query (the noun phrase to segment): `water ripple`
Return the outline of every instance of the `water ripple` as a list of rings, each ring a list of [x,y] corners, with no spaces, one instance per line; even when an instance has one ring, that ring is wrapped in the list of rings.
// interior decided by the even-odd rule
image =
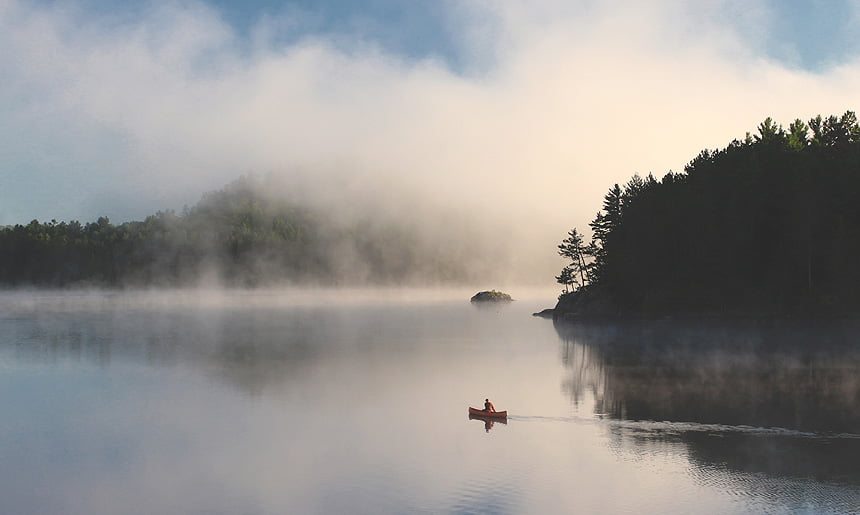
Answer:
[[[763,473],[741,473],[729,474],[720,466],[699,466],[690,470],[690,474],[700,484],[718,488],[746,510],[761,513],[858,513],[860,509],[860,491],[838,483],[825,483],[808,478],[773,477]]]
[[[839,440],[860,439],[860,434],[852,433],[811,432],[779,427],[760,427],[744,425],[710,424],[706,423],[640,420],[612,420],[603,418],[567,417],[521,416],[509,416],[508,421],[525,422],[564,422],[589,423],[636,431],[666,434],[676,434],[692,432],[723,433],[770,436],[781,436],[801,438]]]

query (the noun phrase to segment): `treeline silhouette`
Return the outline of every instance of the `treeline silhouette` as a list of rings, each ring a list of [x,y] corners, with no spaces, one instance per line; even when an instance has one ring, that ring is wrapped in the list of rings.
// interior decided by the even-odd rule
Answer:
[[[205,195],[199,203],[179,214],[173,211],[161,211],[143,220],[113,225],[106,216],[90,223],[52,221],[44,223],[34,220],[26,225],[8,226],[0,230],[0,283],[6,287],[181,286],[210,281],[232,286],[257,286],[284,283],[331,285],[447,282],[468,279],[469,272],[438,244],[422,240],[415,228],[358,214],[336,222],[326,211],[292,203],[265,192],[267,185],[258,179],[243,177],[223,189]],[[473,249],[459,249],[467,254]]]
[[[624,186],[614,185],[604,197],[603,207],[591,224],[592,238],[588,244],[575,228],[559,247],[559,253],[571,260],[556,279],[565,286],[558,305],[558,312],[599,315],[730,314],[843,314],[860,308],[860,128],[854,111],[841,116],[815,117],[807,123],[797,119],[786,130],[768,118],[758,126],[758,134],[735,140],[722,150],[704,150],[685,167],[684,173],[669,173],[660,180],[636,175]]]

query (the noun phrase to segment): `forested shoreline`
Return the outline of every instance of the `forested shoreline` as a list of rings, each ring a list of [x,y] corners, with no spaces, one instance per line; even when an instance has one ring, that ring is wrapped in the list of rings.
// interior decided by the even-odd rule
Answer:
[[[661,179],[636,175],[624,185],[614,185],[604,197],[602,209],[590,224],[592,238],[587,243],[582,232],[574,228],[559,247],[559,253],[570,261],[556,279],[565,286],[556,309],[556,316],[770,315],[807,316],[846,315],[860,307],[860,129],[855,113],[850,111],[839,117],[815,117],[807,123],[797,119],[785,129],[768,118],[759,125],[757,133],[734,141],[721,150],[704,150],[679,173],[668,173]]]
[[[368,284],[448,283],[472,279],[471,272],[438,242],[424,241],[414,228],[399,222],[358,214],[338,221],[322,208],[299,204],[266,192],[268,185],[261,180],[244,176],[221,190],[204,195],[200,202],[180,213],[162,210],[142,220],[113,225],[106,216],[94,222],[33,222],[0,228],[0,287],[98,287],[189,286],[212,283],[229,286],[248,287],[288,284],[334,286]],[[467,254],[474,249],[464,248],[459,251]]]

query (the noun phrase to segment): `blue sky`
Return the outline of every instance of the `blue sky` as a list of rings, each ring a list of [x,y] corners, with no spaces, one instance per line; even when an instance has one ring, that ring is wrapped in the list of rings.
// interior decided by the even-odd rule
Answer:
[[[449,0],[217,0],[203,2],[211,7],[221,19],[245,38],[261,20],[267,18],[295,18],[299,21],[290,25],[288,33],[283,34],[282,44],[293,43],[302,37],[316,35],[346,41],[358,39],[371,41],[387,51],[411,59],[440,58],[456,69],[469,59],[468,50],[459,44],[457,33],[457,16],[451,12],[456,3]],[[725,6],[720,13],[720,6],[708,13],[739,31],[758,52],[792,66],[818,71],[851,58],[860,47],[860,32],[857,25],[856,11],[859,2],[848,0],[768,0],[764,2],[715,2]],[[43,5],[77,5],[91,16],[113,16],[127,19],[136,17],[159,2],[135,0],[82,0],[78,2],[39,0]],[[765,17],[747,20],[743,11],[748,8],[766,10]],[[695,30],[695,27],[680,27],[676,30]]]
[[[52,219],[139,219],[160,209],[178,209],[244,173],[281,176],[330,204],[362,200],[396,212],[418,199],[429,205],[470,205],[479,210],[503,199],[513,219],[544,220],[548,248],[573,225],[584,226],[598,208],[605,189],[635,173],[678,171],[703,148],[723,147],[770,115],[785,126],[793,119],[855,111],[860,85],[860,1],[655,0],[651,2],[528,0],[209,1],[0,0],[0,183],[0,225]]]

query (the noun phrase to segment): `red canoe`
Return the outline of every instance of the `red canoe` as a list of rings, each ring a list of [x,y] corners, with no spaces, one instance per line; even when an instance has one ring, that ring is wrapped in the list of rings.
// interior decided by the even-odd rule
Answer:
[[[475,416],[479,417],[494,418],[506,418],[508,412],[502,411],[491,412],[471,407],[469,407],[469,414]]]

